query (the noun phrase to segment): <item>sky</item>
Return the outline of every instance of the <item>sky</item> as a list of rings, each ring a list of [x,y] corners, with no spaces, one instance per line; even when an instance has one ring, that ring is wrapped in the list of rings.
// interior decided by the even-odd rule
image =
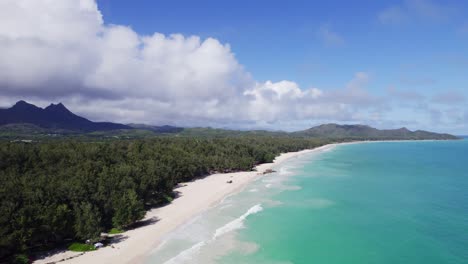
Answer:
[[[111,121],[123,123],[143,123],[156,125],[201,126],[241,129],[299,130],[323,123],[365,124],[380,128],[399,128],[420,129],[468,135],[468,2],[460,0],[344,1],[333,0],[325,1],[225,1],[205,0],[197,1],[43,0],[1,0],[0,5],[0,107],[8,107],[21,99],[43,107],[51,103],[63,102],[71,111],[96,121]]]

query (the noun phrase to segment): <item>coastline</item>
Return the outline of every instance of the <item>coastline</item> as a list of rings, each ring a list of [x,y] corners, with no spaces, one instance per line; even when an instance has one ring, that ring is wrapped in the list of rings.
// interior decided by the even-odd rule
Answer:
[[[180,196],[167,205],[149,210],[141,221],[145,224],[135,229],[129,230],[116,236],[118,242],[113,242],[112,246],[108,246],[95,251],[84,252],[60,251],[59,250],[51,252],[46,256],[33,262],[38,264],[65,263],[79,264],[92,263],[143,263],[149,254],[165,240],[166,236],[198,215],[215,206],[228,196],[241,191],[249,184],[262,176],[265,171],[288,160],[307,154],[329,150],[339,145],[387,142],[407,142],[408,140],[380,140],[378,141],[357,141],[334,143],[327,144],[316,148],[294,152],[282,153],[271,163],[265,163],[256,166],[254,171],[213,174],[190,182],[180,184],[174,191],[179,192]],[[434,141],[432,140],[409,140],[410,142],[425,141]],[[231,184],[226,182],[232,180]]]
[[[197,215],[205,211],[219,203],[227,196],[240,191],[248,184],[262,176],[265,171],[292,158],[314,152],[319,152],[331,149],[339,144],[351,144],[360,142],[349,142],[347,143],[339,143],[329,144],[312,149],[308,149],[296,152],[281,153],[272,163],[266,163],[256,166],[254,171],[213,174],[203,178],[187,183],[181,183],[179,187],[173,190],[179,192],[180,196],[167,205],[147,211],[145,218],[141,221],[148,224],[141,227],[127,231],[118,235],[119,242],[112,243],[112,247],[108,246],[95,251],[83,252],[62,251],[32,262],[38,264],[53,263],[57,262],[82,264],[87,263],[142,263],[151,251],[164,241],[165,236]],[[227,183],[227,181],[232,181],[232,183]]]

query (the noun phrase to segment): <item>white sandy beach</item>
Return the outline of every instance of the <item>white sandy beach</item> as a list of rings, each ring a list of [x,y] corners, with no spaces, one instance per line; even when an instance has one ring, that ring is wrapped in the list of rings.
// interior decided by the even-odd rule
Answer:
[[[287,153],[282,154],[275,159],[273,163],[262,164],[256,167],[257,171],[220,174],[214,174],[198,180],[182,184],[177,190],[181,195],[171,203],[163,207],[148,211],[143,221],[147,221],[151,223],[141,227],[122,233],[120,242],[113,243],[113,247],[107,246],[96,251],[88,252],[84,254],[70,251],[60,252],[34,262],[35,263],[51,263],[64,261],[59,263],[76,263],[80,264],[97,263],[143,263],[147,255],[163,241],[166,235],[199,214],[222,201],[226,196],[239,191],[258,177],[262,177],[262,173],[276,165],[290,159],[307,153],[323,151],[334,147],[336,144],[332,144],[313,149]],[[231,184],[226,182],[232,180]]]

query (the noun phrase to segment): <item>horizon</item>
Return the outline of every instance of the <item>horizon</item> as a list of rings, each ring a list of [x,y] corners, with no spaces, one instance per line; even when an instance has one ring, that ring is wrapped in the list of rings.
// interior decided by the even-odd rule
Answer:
[[[362,123],[321,123],[306,128],[302,130],[292,130],[290,131],[278,129],[264,129],[260,128],[254,129],[244,129],[238,128],[240,129],[225,127],[198,126],[176,126],[182,128],[191,128],[212,129],[217,129],[235,131],[259,131],[280,132],[289,133],[294,132],[298,132],[317,127],[322,126],[330,125],[345,126],[347,125],[352,126],[366,126],[371,128],[375,127]],[[70,111],[74,114],[68,107],[61,102],[51,103],[45,107],[37,106],[28,102],[24,100],[19,100],[14,104],[10,107],[6,108],[0,108],[1,109],[8,109],[13,107],[20,103],[22,103],[35,106],[43,110],[49,107],[54,106],[63,106],[66,110]],[[403,126],[404,127],[398,127],[378,128],[381,130],[391,130],[406,129],[412,132],[421,131],[425,131],[425,130],[416,129],[414,130],[409,129]],[[132,125],[165,126],[171,126],[169,125],[157,125],[142,123],[124,123],[124,125]],[[461,137],[466,137],[464,135],[453,134],[456,136]],[[437,132],[443,134],[449,134],[444,132]],[[432,131],[426,131],[427,132],[434,132]],[[89,121],[96,122],[91,120]],[[135,127],[132,128],[135,129]]]
[[[298,131],[324,123],[363,124],[381,129],[406,127],[411,130],[423,130],[461,135],[468,135],[468,76],[466,72],[468,60],[468,20],[463,16],[468,10],[468,3],[457,1],[408,0],[371,3],[365,1],[318,3],[298,1],[288,4],[240,1],[233,3],[220,3],[215,1],[185,2],[141,1],[134,3],[103,0],[67,0],[52,2],[7,0],[0,3],[0,84],[0,108],[8,108],[20,99],[41,107],[61,101],[73,113],[94,121],[189,127],[207,127],[243,130]]]

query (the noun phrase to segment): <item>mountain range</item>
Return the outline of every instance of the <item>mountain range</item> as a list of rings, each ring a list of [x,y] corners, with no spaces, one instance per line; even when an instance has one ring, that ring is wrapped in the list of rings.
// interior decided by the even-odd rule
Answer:
[[[443,134],[430,132],[421,130],[411,131],[405,127],[397,129],[387,129],[381,130],[365,125],[348,125],[328,124],[324,124],[302,131],[294,132],[292,133],[299,136],[308,137],[337,138],[347,138],[351,139],[356,138],[379,139],[457,139],[457,137],[449,134]]]
[[[56,104],[51,104],[45,108],[41,108],[23,101],[18,101],[15,105],[7,109],[0,109],[0,125],[17,124],[31,124],[43,128],[50,129],[67,130],[88,132],[93,131],[101,131],[123,129],[130,129],[131,127],[126,125],[107,122],[93,122],[77,115],[68,110],[62,103]]]
[[[122,124],[107,122],[94,122],[70,112],[62,103],[51,104],[45,108],[41,108],[23,101],[19,101],[9,109],[0,109],[0,133],[7,131],[9,136],[14,135],[46,134],[51,132],[56,133],[71,132],[80,134],[93,133],[93,136],[106,136],[131,138],[140,137],[150,137],[156,134],[173,134],[181,136],[225,137],[230,136],[252,136],[326,138],[349,140],[392,140],[439,139],[457,139],[457,137],[447,134],[442,134],[419,130],[411,131],[406,128],[381,130],[365,125],[350,125],[326,124],[313,127],[302,131],[290,132],[258,130],[245,131],[209,128],[186,128],[170,126],[155,126],[143,124]]]

